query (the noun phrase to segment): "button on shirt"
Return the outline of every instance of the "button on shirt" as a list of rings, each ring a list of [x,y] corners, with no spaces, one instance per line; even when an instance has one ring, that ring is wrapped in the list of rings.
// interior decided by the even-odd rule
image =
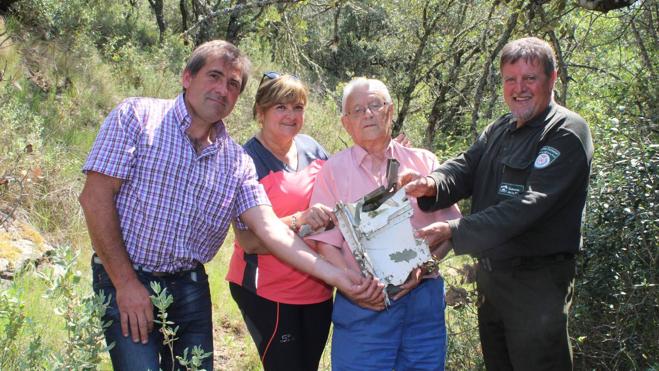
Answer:
[[[381,186],[387,184],[386,173],[386,160],[380,161],[359,146],[355,145],[332,156],[325,164],[318,175],[310,203],[312,205],[318,203],[334,208],[337,202],[352,203]],[[428,175],[437,165],[437,160],[433,153],[423,149],[409,148],[403,146],[392,140],[385,151],[385,157],[397,159],[400,163],[399,172],[410,170],[419,173],[423,176]],[[417,229],[438,221],[442,221],[460,218],[461,214],[455,204],[431,213],[421,212],[417,205],[416,199],[410,198],[413,214],[411,221],[412,226]],[[309,239],[323,242],[341,248],[344,259],[354,269],[359,269],[338,227],[328,231],[310,236]]]
[[[240,146],[229,137],[222,120],[215,125],[215,140],[197,154],[185,131],[191,124],[182,93],[174,101],[148,98],[130,98],[121,103],[109,114],[101,128],[83,169],[122,179],[123,183],[115,200],[125,246],[132,262],[146,269],[159,272],[174,272],[194,268],[199,262],[206,263],[215,255],[225,239],[230,223],[235,219],[239,227],[245,228],[237,218],[246,210],[257,205],[269,205],[269,201],[257,179],[253,162]]]

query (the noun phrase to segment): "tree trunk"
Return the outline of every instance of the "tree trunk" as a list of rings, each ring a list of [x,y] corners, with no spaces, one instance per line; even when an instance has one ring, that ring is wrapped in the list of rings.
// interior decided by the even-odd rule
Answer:
[[[429,10],[426,5],[423,10],[423,34],[420,39],[411,64],[407,71],[409,76],[410,76],[408,84],[403,93],[402,100],[403,102],[398,113],[398,116],[393,126],[393,134],[396,135],[401,131],[405,119],[407,115],[414,91],[420,80],[419,73],[420,62],[427,45],[430,37],[435,31],[440,15],[436,14],[429,21],[428,16]],[[433,13],[432,9],[429,13]]]
[[[516,25],[519,14],[514,12],[509,18],[507,24],[506,29],[499,39],[495,47],[490,54],[483,69],[474,98],[474,106],[472,111],[471,126],[471,132],[474,140],[478,139],[478,133],[477,124],[479,116],[479,112],[481,103],[488,78],[489,72],[493,62],[503,47],[508,41]]]
[[[164,39],[164,35],[166,30],[166,24],[164,19],[163,8],[163,0],[149,0],[149,4],[154,12],[159,30],[159,42],[161,45]]]
[[[188,27],[188,13],[186,4],[187,0],[180,0],[180,4],[179,5],[181,14],[182,28],[182,32],[183,32],[187,31]]]
[[[446,82],[441,84],[437,95],[433,102],[433,105],[430,113],[428,117],[428,124],[425,131],[424,142],[424,147],[429,149],[433,148],[433,145],[440,122],[447,122],[448,120],[442,118],[442,111],[444,110],[446,101],[446,96],[450,88],[453,81],[456,81],[457,77],[463,66],[462,55],[464,51],[458,50],[453,56],[453,64],[449,72]]]
[[[553,28],[548,31],[548,32],[556,57],[558,77],[560,85],[559,92],[555,97],[556,102],[561,105],[567,107],[567,101],[569,78],[567,62],[565,62],[560,42]],[[542,7],[543,6],[535,5],[536,10],[539,14],[543,24],[547,25],[551,23],[547,20],[547,16]]]
[[[241,34],[242,28],[242,23],[240,19],[241,15],[241,11],[242,7],[246,2],[245,0],[238,0],[235,5],[233,10],[230,15],[226,30],[225,39],[237,46]]]

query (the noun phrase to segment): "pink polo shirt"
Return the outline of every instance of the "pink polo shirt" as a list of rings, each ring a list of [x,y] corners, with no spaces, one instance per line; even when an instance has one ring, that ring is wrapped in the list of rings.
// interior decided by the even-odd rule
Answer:
[[[324,165],[317,177],[311,199],[310,204],[320,203],[334,208],[337,202],[352,203],[381,186],[386,185],[386,161],[379,161],[365,151],[362,147],[356,145],[333,155]],[[394,158],[400,162],[399,173],[407,170],[411,170],[426,176],[439,165],[435,154],[423,149],[405,147],[392,140],[385,151],[386,158]],[[423,212],[419,209],[416,198],[411,198],[413,213],[411,224],[416,229],[421,228],[437,221],[442,221],[460,218],[461,214],[456,205],[430,213]],[[358,270],[357,265],[338,227],[331,230],[308,237],[310,239],[326,243],[341,248],[344,257],[349,265]]]

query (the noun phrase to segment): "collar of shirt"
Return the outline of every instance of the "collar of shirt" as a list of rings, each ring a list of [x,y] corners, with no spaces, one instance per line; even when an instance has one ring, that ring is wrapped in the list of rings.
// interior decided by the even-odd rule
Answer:
[[[174,116],[183,135],[186,135],[185,131],[191,126],[191,116],[188,111],[185,102],[184,93],[180,93],[176,98],[173,110]],[[222,150],[228,138],[228,134],[223,120],[219,120],[214,126],[215,132],[215,137],[212,144],[203,150],[201,156],[203,156],[214,153],[217,151]]]
[[[352,149],[353,158],[363,171],[379,185],[385,185],[386,181],[386,169],[387,161],[381,160],[366,151],[362,146],[354,145]],[[395,143],[396,142],[390,139],[389,143],[384,151],[384,159],[386,160],[394,158]]]

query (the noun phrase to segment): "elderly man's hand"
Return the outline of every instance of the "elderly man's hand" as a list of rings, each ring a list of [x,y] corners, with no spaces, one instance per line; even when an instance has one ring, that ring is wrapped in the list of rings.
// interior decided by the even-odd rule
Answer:
[[[452,232],[447,222],[436,222],[424,227],[416,230],[415,235],[417,238],[421,238],[425,239],[429,246],[434,246],[439,245],[446,241],[450,240],[452,236]]]
[[[408,278],[404,284],[400,286],[401,290],[392,297],[393,300],[398,300],[418,286],[421,282],[423,269],[419,267],[413,270],[408,277]]]
[[[398,182],[400,187],[404,187],[407,195],[411,197],[435,196],[436,192],[436,186],[434,180],[430,177],[426,176],[422,176],[418,173],[410,171],[404,171],[399,177]]]

